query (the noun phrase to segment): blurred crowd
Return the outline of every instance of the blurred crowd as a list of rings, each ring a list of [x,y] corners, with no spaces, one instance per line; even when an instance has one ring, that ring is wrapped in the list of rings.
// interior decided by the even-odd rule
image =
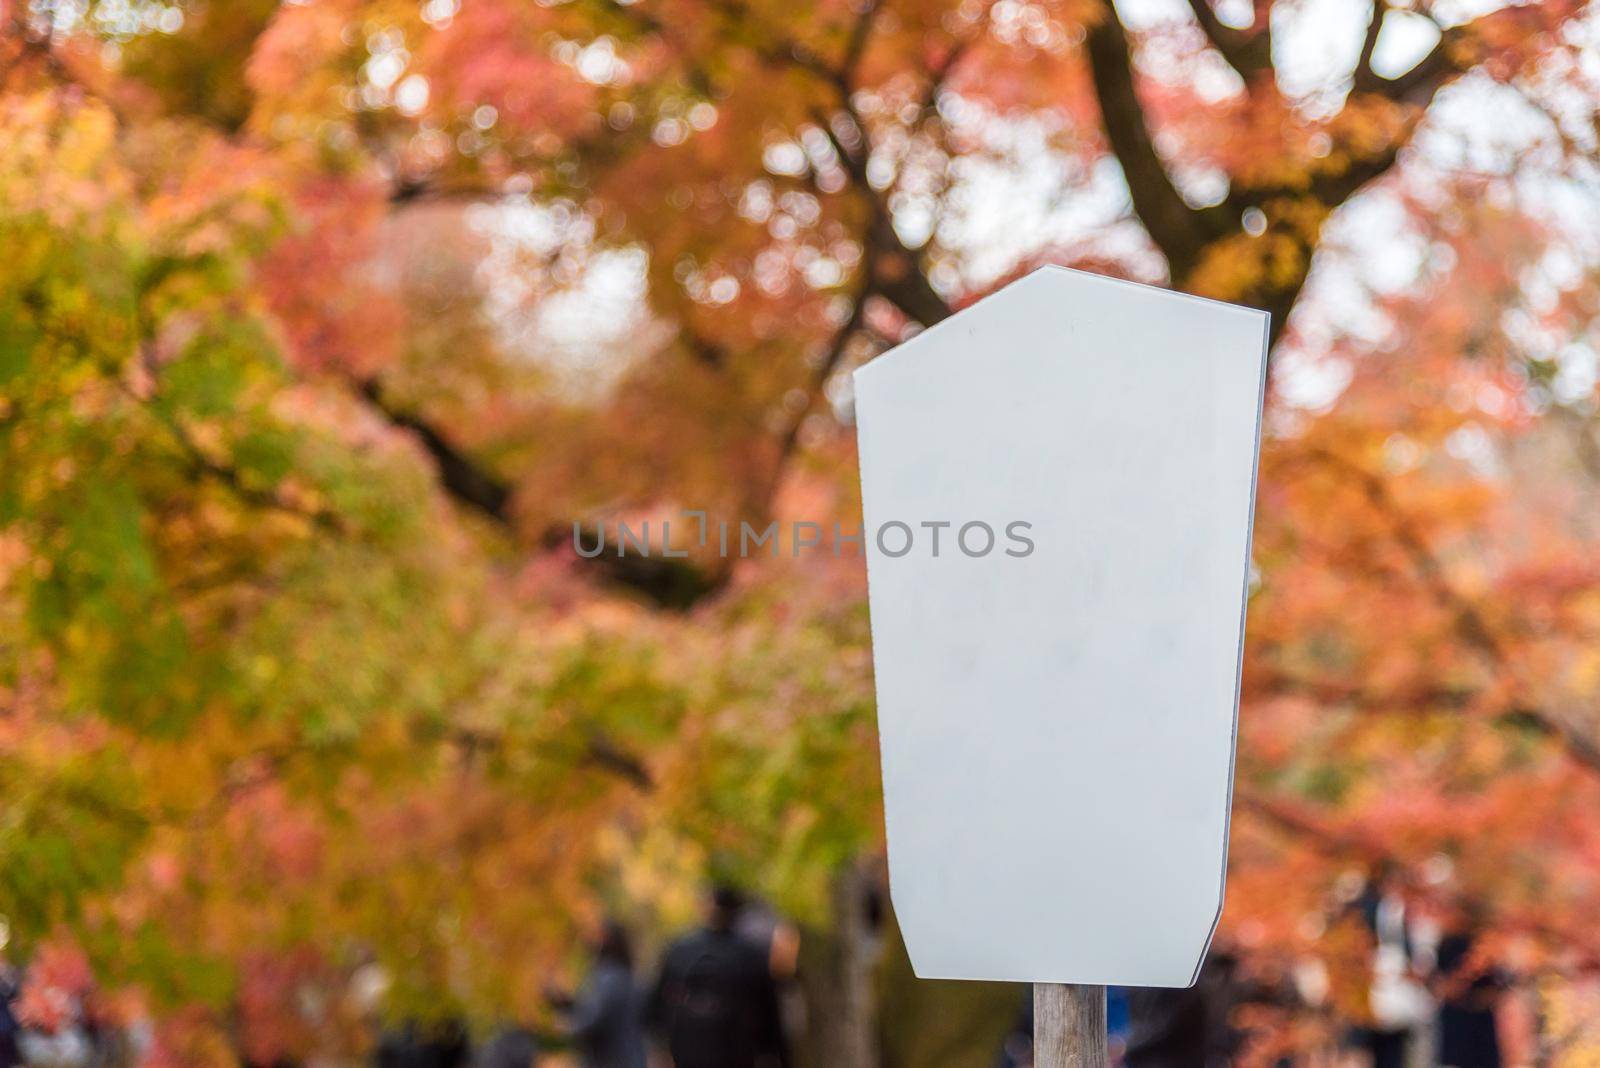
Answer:
[[[575,990],[549,986],[544,994],[554,1028],[507,1025],[475,1042],[459,1022],[406,1023],[381,1032],[373,1050],[373,1068],[537,1068],[558,1063],[593,1068],[788,1068],[796,1062],[793,1050],[798,936],[785,921],[728,885],[707,892],[700,923],[664,947],[653,974],[639,968],[630,932],[614,920],[599,924],[588,941],[586,976]],[[1321,1062],[1353,1068],[1491,1068],[1532,1062],[1505,1010],[1512,978],[1490,958],[1468,914],[1433,914],[1409,904],[1405,886],[1392,871],[1378,868],[1344,906],[1345,918],[1361,927],[1370,951],[1370,973],[1357,1023],[1346,1022]],[[1194,987],[1178,990],[1112,988],[1107,995],[1108,1049],[1112,1068],[1218,1068],[1238,1062],[1252,1037],[1250,1007],[1272,1006],[1292,1014],[1313,1008],[1327,993],[1304,975],[1276,983],[1251,977],[1225,943],[1214,946]],[[74,989],[88,989],[87,980],[33,985],[25,994],[18,970],[0,961],[0,1068],[104,1068],[138,1062],[149,1038],[137,1028],[100,1026]],[[1029,1068],[1032,1064],[1032,997],[1028,997],[997,1053],[996,1068]],[[1263,1063],[1287,1065],[1304,1059],[1268,1056]],[[63,964],[46,960],[34,967],[61,970]]]
[[[1345,1068],[1497,1068],[1536,1062],[1512,993],[1512,977],[1495,962],[1470,915],[1421,909],[1410,903],[1403,882],[1393,870],[1383,866],[1373,871],[1347,906],[1348,917],[1364,929],[1372,957],[1359,1011],[1346,1014],[1331,1043],[1309,1062]],[[1219,1068],[1239,1062],[1254,1038],[1249,1020],[1277,1021],[1288,1015],[1313,1013],[1329,999],[1324,974],[1316,968],[1274,983],[1249,976],[1225,941],[1213,947],[1194,986],[1178,990],[1110,988],[1107,993],[1108,1057],[1113,1068]],[[1033,1005],[1030,996],[1005,1040],[996,1068],[1029,1068],[1032,1064]],[[1308,1061],[1304,1052],[1295,1057],[1272,1055],[1270,1040],[1256,1043],[1251,1063],[1285,1066]]]
[[[655,976],[647,981],[637,967],[630,934],[616,921],[599,925],[588,945],[589,966],[585,979],[575,991],[550,986],[544,995],[558,1025],[553,1031],[508,1024],[475,1044],[465,1026],[455,1021],[407,1022],[379,1034],[372,1057],[374,1068],[533,1068],[548,1063],[578,1064],[586,1068],[643,1068],[668,1062],[676,1068],[790,1068],[792,1027],[784,1020],[784,989],[796,971],[798,940],[792,928],[730,886],[719,886],[707,893],[702,922],[664,948]],[[26,995],[20,971],[0,963],[0,1068],[110,1068],[140,1062],[151,1041],[144,1029],[104,1025],[84,994],[92,983],[87,978],[31,984]],[[49,969],[49,960],[33,966]]]
[[[708,893],[702,923],[665,947],[653,981],[642,981],[628,932],[617,922],[602,923],[591,940],[589,973],[575,992],[550,987],[545,995],[561,1025],[555,1034],[543,1034],[520,1027],[505,1027],[473,1049],[464,1031],[454,1028],[425,1030],[410,1026],[384,1034],[375,1053],[376,1068],[534,1068],[547,1050],[568,1052],[585,1068],[643,1068],[664,1062],[679,1068],[789,1068],[793,1061],[783,1007],[783,986],[794,976],[797,941],[785,927],[731,886],[718,886]]]

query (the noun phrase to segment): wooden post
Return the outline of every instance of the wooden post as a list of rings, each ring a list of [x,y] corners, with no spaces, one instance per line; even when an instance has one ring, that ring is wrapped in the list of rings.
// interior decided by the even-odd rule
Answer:
[[[1033,1068],[1104,1068],[1107,1062],[1106,988],[1099,985],[1055,984],[1035,983],[1034,988],[1034,1029]]]

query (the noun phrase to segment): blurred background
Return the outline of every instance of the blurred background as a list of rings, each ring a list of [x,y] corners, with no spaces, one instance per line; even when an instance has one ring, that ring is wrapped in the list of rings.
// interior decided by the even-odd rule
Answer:
[[[859,528],[849,371],[1021,273],[1054,262],[1269,309],[1273,330],[1226,908],[1206,979],[1207,1052],[1130,1064],[1600,1064],[1600,305],[1600,18],[1573,0],[655,0],[0,0],[0,1063],[170,1066],[453,1065],[604,1064],[583,1027],[608,996],[648,998],[666,945],[687,930],[759,948],[788,1059],[815,1068],[1026,1063],[1020,987],[914,981],[886,892],[864,579]],[[684,513],[781,530],[778,553],[722,556]],[[666,522],[686,557],[580,551],[599,532]],[[1139,992],[1117,993],[1113,1049],[1138,1047]],[[820,524],[823,549],[793,553],[792,522]]]

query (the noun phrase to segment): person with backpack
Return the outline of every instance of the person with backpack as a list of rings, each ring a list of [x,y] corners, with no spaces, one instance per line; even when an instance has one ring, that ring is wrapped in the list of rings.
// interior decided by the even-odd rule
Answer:
[[[789,1068],[790,1058],[782,1030],[778,987],[769,963],[769,952],[737,930],[744,897],[730,886],[717,886],[710,896],[705,924],[672,943],[663,955],[660,974],[649,1004],[651,1020],[667,1046],[675,1068]]]

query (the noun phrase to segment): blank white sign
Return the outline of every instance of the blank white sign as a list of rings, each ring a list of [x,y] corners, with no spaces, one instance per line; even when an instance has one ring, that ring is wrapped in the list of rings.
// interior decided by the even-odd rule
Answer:
[[[1265,313],[1059,268],[1044,267],[856,371],[855,385],[892,896],[915,970],[922,977],[1165,986],[1192,984],[1221,910],[1268,318]]]

